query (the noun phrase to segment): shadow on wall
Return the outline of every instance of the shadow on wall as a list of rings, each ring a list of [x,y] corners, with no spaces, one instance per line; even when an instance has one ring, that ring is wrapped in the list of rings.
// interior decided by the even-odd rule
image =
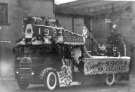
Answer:
[[[130,51],[130,55],[131,59],[130,68],[131,69],[130,72],[131,74],[135,74],[135,66],[134,68],[135,64],[135,46],[133,45],[131,45],[130,48],[128,48]]]
[[[6,78],[10,79],[14,79],[14,56],[12,51],[12,47],[8,44],[2,44],[4,45],[0,45],[0,79],[3,78],[1,79],[5,78],[8,79]]]

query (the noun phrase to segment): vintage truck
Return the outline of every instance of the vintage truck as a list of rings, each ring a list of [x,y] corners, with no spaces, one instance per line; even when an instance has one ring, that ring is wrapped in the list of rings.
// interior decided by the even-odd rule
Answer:
[[[85,47],[85,41],[83,35],[77,34],[65,29],[61,27],[57,21],[58,20],[52,19],[48,19],[44,17],[31,17],[33,16],[24,18],[24,37],[23,37],[18,41],[17,41],[16,45],[13,49],[13,51],[15,55],[15,76],[18,84],[21,89],[26,89],[29,85],[30,84],[44,84],[45,87],[50,90],[55,90],[55,88],[60,87],[68,87],[74,85],[81,85],[81,81],[79,81],[85,79],[82,77],[86,77],[91,78],[88,76],[102,76],[103,74],[106,84],[110,86],[120,79],[129,79],[130,61],[130,57],[126,56],[105,56],[107,55],[101,56],[95,56],[90,54]],[[78,76],[78,74],[80,75],[82,76]]]

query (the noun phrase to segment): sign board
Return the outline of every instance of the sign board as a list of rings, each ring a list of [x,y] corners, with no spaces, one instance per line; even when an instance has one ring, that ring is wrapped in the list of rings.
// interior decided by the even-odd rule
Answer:
[[[130,58],[125,57],[121,58],[117,57],[106,57],[102,58],[96,57],[98,58],[93,58],[85,59],[84,70],[84,74],[87,75],[91,75],[102,74],[109,73],[107,74],[112,73],[119,73],[128,72],[129,70]]]

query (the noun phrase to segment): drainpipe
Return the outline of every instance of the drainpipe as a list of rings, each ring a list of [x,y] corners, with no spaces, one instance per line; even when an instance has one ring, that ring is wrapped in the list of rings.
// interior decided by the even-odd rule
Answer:
[[[74,32],[74,16],[72,16],[72,32]]]
[[[124,56],[126,56],[126,44],[124,43],[123,47],[124,45]]]

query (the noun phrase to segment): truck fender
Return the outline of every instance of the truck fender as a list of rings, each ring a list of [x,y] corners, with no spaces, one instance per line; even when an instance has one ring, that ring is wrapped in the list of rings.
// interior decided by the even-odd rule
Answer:
[[[51,67],[48,67],[42,70],[40,75],[41,79],[43,79],[45,74],[49,71],[51,70],[56,72],[56,69],[55,69]]]

